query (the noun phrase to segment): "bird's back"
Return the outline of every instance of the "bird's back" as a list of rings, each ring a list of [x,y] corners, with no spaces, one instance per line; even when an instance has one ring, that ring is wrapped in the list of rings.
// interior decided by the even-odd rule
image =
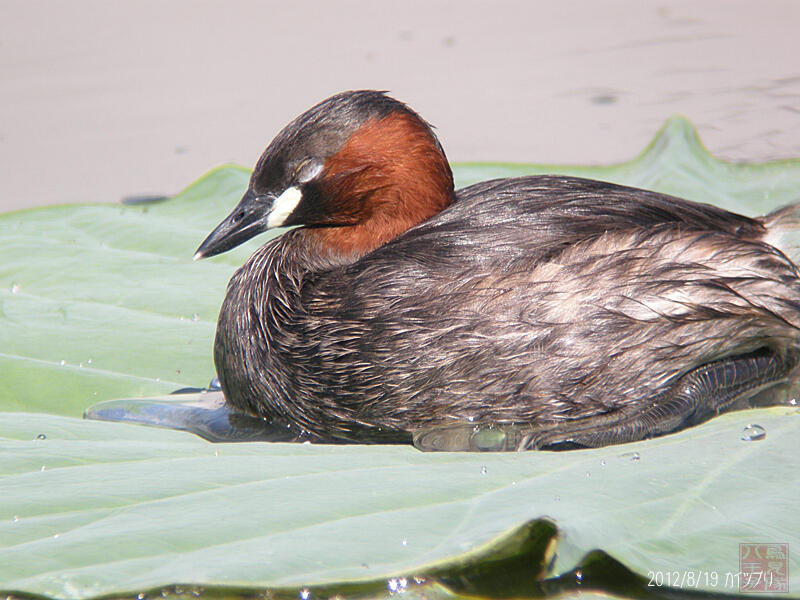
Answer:
[[[505,421],[552,421],[601,414],[644,401],[672,380],[691,369],[722,357],[768,347],[782,353],[797,342],[800,291],[794,265],[779,251],[761,242],[766,230],[760,221],[663,195],[603,183],[563,177],[531,177],[482,183],[462,190],[452,207],[352,264],[312,275],[302,284],[302,309],[294,339],[305,340],[292,359],[299,366],[298,393],[324,397],[322,407],[338,406],[344,419],[374,426],[403,429],[457,419]]]

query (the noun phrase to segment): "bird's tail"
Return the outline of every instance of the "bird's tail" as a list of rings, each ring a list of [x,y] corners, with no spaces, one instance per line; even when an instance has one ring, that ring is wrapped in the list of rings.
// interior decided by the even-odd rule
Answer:
[[[779,249],[795,263],[800,263],[800,202],[782,207],[764,216],[760,219],[767,229],[767,233],[764,239],[765,242]]]

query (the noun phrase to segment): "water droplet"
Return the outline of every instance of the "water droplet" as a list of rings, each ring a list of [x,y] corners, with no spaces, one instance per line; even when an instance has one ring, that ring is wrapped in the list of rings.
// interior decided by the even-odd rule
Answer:
[[[219,380],[218,377],[214,377],[209,384],[208,387],[209,390],[221,390],[221,385]]]
[[[387,588],[391,594],[405,591],[405,587],[407,584],[407,580],[404,578],[400,579],[396,578],[392,578],[387,581]],[[401,581],[405,581],[405,586],[402,585],[401,586]]]
[[[792,398],[791,400],[790,398],[789,404],[792,406],[796,406],[798,405],[798,401],[797,398]]]
[[[147,596],[146,595],[145,593],[139,593],[137,596],[137,600],[145,600]]]
[[[398,579],[399,591],[403,592],[407,590],[408,582],[407,578],[403,577]]]
[[[219,455],[219,450],[215,450],[214,453],[215,457],[218,457]]]
[[[299,597],[303,600],[309,600],[311,593],[309,589],[307,588],[302,588],[299,592]]]
[[[765,439],[766,435],[766,430],[762,426],[755,424],[749,424],[743,429],[743,434],[741,438],[744,441],[759,441]]]
[[[66,365],[66,362],[63,358],[60,362],[61,367]]]
[[[160,382],[160,378],[156,378],[155,380],[156,382]]]
[[[20,521],[20,517],[18,515],[14,515],[12,519],[12,522],[16,523]]]
[[[46,468],[44,465],[42,465],[40,471],[40,472],[44,472]]]
[[[470,423],[474,422],[475,417],[473,416],[468,416],[467,419]]]
[[[631,461],[639,461],[640,459],[640,454],[637,452],[629,452],[619,455],[619,458],[622,458],[627,459]]]
[[[481,475],[486,475],[488,471],[487,467],[486,466],[482,466],[480,471],[481,473]]]
[[[404,539],[406,538],[402,539],[401,544],[402,546],[406,547],[408,543],[407,540],[408,539]]]
[[[87,364],[92,364],[92,360],[90,357],[87,361]]]
[[[12,294],[16,294],[19,292],[20,288],[20,287],[18,284],[14,283],[12,283],[10,290]]]
[[[579,569],[575,571],[576,584],[578,585],[582,585],[582,583],[583,575],[582,570]]]
[[[507,441],[507,435],[504,430],[493,425],[479,425],[475,426],[470,436],[469,443],[471,449],[479,451],[499,451],[505,449]]]
[[[45,440],[46,438],[46,434],[45,434],[41,433],[43,434],[38,434],[36,438],[38,440]]]
[[[200,319],[200,317],[198,313],[194,313],[192,317],[192,321],[194,322],[198,322]]]
[[[82,362],[79,363],[79,368],[83,368],[83,366],[84,366]]]
[[[425,577],[418,576],[414,576],[413,578],[415,583],[418,585],[421,585],[427,582]]]
[[[53,535],[54,540],[55,539],[58,539],[60,536],[61,535],[57,533]]]
[[[601,459],[600,463],[602,467],[605,467],[606,465],[606,459]]]

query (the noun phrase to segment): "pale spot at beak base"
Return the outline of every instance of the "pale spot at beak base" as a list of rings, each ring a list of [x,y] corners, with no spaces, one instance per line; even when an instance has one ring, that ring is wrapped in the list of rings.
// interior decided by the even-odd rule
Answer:
[[[298,205],[302,197],[302,193],[300,189],[294,185],[288,188],[276,198],[267,219],[267,227],[272,228],[281,227]]]

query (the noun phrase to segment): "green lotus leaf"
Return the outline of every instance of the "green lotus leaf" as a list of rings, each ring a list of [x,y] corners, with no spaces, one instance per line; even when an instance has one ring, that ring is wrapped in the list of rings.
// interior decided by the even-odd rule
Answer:
[[[249,173],[239,167],[222,167],[204,176],[173,199],[155,204],[64,206],[0,214],[0,495],[0,590],[73,599],[150,590],[171,584],[268,588],[295,598],[304,587],[329,594],[370,588],[377,596],[391,594],[386,582],[398,577],[433,576],[426,589],[406,592],[433,599],[485,593],[459,587],[446,577],[467,564],[490,576],[495,559],[484,553],[529,524],[553,522],[561,533],[548,577],[570,572],[597,548],[642,576],[652,573],[697,574],[695,589],[736,594],[740,543],[781,542],[797,549],[796,505],[800,484],[794,464],[800,421],[796,407],[781,407],[728,414],[680,434],[629,445],[563,453],[481,454],[454,453],[424,454],[405,446],[339,446],[251,443],[213,445],[185,432],[79,419],[88,406],[106,399],[163,395],[183,386],[204,386],[214,375],[211,352],[216,317],[228,279],[264,237],[225,255],[194,263],[193,250],[242,195]],[[707,154],[687,121],[672,118],[637,160],[612,167],[548,167],[525,165],[455,165],[459,186],[487,178],[545,172],[573,174],[655,189],[754,215],[800,199],[800,161],[790,160],[759,165],[729,164]],[[800,563],[789,554],[789,589],[800,590]],[[743,441],[743,429],[755,422],[767,431],[763,441]],[[538,566],[516,561],[512,578],[526,568],[536,580]]]

